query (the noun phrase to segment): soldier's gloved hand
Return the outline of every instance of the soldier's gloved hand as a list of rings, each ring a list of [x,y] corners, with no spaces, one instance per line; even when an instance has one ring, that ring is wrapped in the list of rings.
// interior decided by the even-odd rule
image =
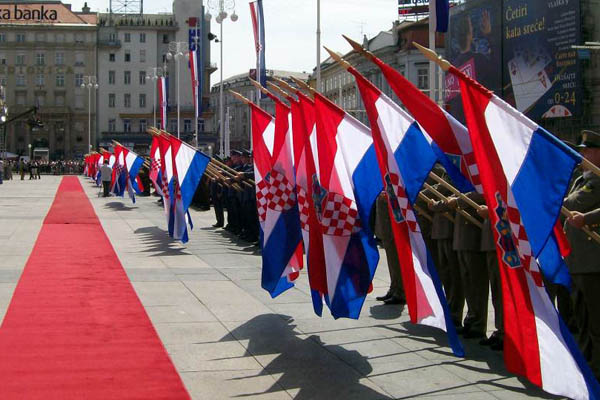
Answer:
[[[584,214],[581,213],[576,211],[572,211],[572,214],[567,220],[569,224],[579,229],[581,229],[585,224]]]
[[[477,214],[482,218],[484,219],[488,218],[488,207],[485,205],[481,205],[477,210]]]
[[[447,202],[448,207],[452,209],[456,209],[458,206],[458,198],[454,197],[450,197]]]

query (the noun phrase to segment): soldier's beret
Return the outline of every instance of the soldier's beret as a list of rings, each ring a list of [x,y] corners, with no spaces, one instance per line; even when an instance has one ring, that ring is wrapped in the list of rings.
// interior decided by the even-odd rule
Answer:
[[[582,136],[581,143],[576,147],[580,148],[600,148],[600,133],[595,132],[590,130],[584,130],[581,132]]]

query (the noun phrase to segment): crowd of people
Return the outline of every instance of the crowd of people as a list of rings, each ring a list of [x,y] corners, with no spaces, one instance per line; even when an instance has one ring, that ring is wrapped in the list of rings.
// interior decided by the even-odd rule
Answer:
[[[420,228],[441,280],[454,324],[464,338],[478,340],[480,344],[502,351],[504,343],[502,288],[494,238],[488,218],[488,211],[483,196],[475,191],[465,194],[469,201],[449,190],[447,186],[431,178],[415,206]],[[568,288],[545,281],[545,285],[567,326],[578,339],[582,351],[596,375],[600,378],[600,309],[596,306],[600,300],[600,245],[581,229],[585,227],[593,232],[600,233],[600,177],[589,171],[582,170],[573,178],[572,189],[565,199],[565,206],[572,211],[572,216],[562,222],[571,247],[571,253],[565,260],[572,278],[572,288]],[[202,205],[213,204],[216,220],[214,227],[223,228],[258,246],[258,222],[251,153],[235,151],[229,159],[222,161],[238,174],[220,174],[214,171],[205,178],[199,189]],[[389,291],[376,299],[393,306],[406,304],[399,263],[391,227],[385,190],[377,199],[371,225],[379,242],[385,251],[391,280]],[[586,130],[582,142],[577,148],[585,158],[600,168],[600,134]],[[487,337],[489,293],[494,313],[495,331]],[[441,166],[437,165],[433,172],[447,182],[453,183]]]
[[[21,158],[17,160],[0,160],[0,182],[3,180],[12,180],[14,175],[19,175],[21,180],[27,179],[41,179],[41,174],[63,175],[64,174],[79,174],[83,172],[84,163],[79,160],[57,160],[53,161],[43,160],[27,160]]]

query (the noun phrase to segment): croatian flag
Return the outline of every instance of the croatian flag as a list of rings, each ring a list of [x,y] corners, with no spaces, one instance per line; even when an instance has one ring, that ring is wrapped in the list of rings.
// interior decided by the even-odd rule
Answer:
[[[260,232],[262,247],[262,260],[263,264],[261,280],[262,287],[275,297],[293,286],[293,281],[299,276],[299,272],[303,265],[302,237],[295,188],[295,181],[292,148],[292,137],[290,122],[290,109],[276,97],[272,96],[276,106],[276,114],[273,133],[271,137],[271,131],[257,126],[256,134],[258,141],[262,140],[270,156],[270,160],[262,165],[269,169],[262,171],[261,189],[257,196],[257,200],[264,204],[264,223]],[[259,123],[262,116],[257,116]],[[271,126],[267,124],[265,128]]]
[[[437,158],[431,147],[431,139],[421,131],[416,121],[353,68],[349,68],[349,72],[354,75],[372,128],[372,133],[388,203],[388,209],[398,256],[411,322],[436,327],[447,332],[450,344],[455,355],[464,357],[464,350],[458,338],[448,307],[439,277],[424,241],[412,207]]]
[[[469,192],[474,190],[483,194],[478,168],[467,128],[428,97],[397,71],[376,57],[371,55],[371,59],[381,70],[391,88],[412,115],[434,141],[432,147],[440,162],[445,168],[455,186],[462,192]],[[570,277],[563,257],[567,255],[569,251],[568,241],[558,221],[554,228],[554,234],[548,241],[539,255],[539,259],[543,274],[552,283],[570,286]]]
[[[159,77],[157,81],[158,89],[159,104],[160,116],[160,130],[166,130],[167,122],[167,106],[168,100],[167,77]]]
[[[375,150],[370,130],[319,93],[315,95],[315,109],[318,147],[319,169],[319,179],[313,182],[315,206],[323,232],[323,242],[325,251],[329,305],[334,318],[345,317],[357,319],[367,294],[371,289],[371,283],[380,256],[369,225],[372,207],[383,186],[380,177],[372,173],[378,169]]]
[[[161,180],[162,180],[161,173],[161,161],[159,144],[159,140],[155,135],[152,140],[150,153],[151,163],[149,177],[152,182],[157,193],[161,196],[163,195],[162,189],[162,185]]]
[[[97,160],[97,170],[95,180],[96,178],[96,185],[99,186],[101,185],[101,173],[100,169],[102,166],[104,162],[104,158],[105,159],[103,154],[100,154]]]
[[[264,18],[262,0],[258,0],[249,3],[254,35],[257,60],[257,75],[256,79],[260,82],[263,87],[266,87],[266,83],[267,79],[266,75],[265,56],[265,39]],[[261,92],[261,98],[265,96]]]
[[[449,14],[449,0],[429,0],[429,5],[430,17],[432,21],[432,26],[436,26],[436,32],[448,32]]]
[[[173,165],[172,158],[171,143],[169,139],[163,135],[155,136],[158,140],[161,163],[160,168],[161,169],[160,173],[161,181],[160,183],[162,192],[165,215],[167,219],[167,223],[169,236],[173,237],[173,227],[172,218],[173,216],[171,204],[172,200],[172,189],[171,180],[173,176]]]
[[[600,387],[579,351],[572,337],[546,293],[538,266],[535,258],[553,231],[574,167],[581,161],[581,157],[549,133],[473,80],[451,67],[450,72],[459,78],[466,120],[479,170],[484,193],[489,209],[489,216],[494,234],[502,282],[505,335],[504,360],[509,371],[526,377],[549,393],[576,399],[599,398]]]
[[[126,183],[126,171],[124,155],[123,148],[117,145],[114,150],[115,158],[115,163],[113,167],[112,174],[111,192],[117,196],[123,197]]]
[[[142,193],[144,189],[140,178],[138,174],[144,162],[144,159],[133,151],[126,149],[125,163],[127,168],[128,180],[129,189],[132,189],[138,195]]]
[[[198,185],[210,160],[208,156],[186,144],[174,136],[170,135],[169,138],[171,146],[172,161],[173,167],[172,203],[173,213],[172,223],[173,229],[173,237],[180,240],[185,243],[188,239],[187,233],[186,214],[192,228],[191,220],[188,213],[188,209],[192,201]]]
[[[290,99],[291,106],[294,162],[296,173],[296,189],[304,246],[307,257],[308,276],[314,310],[317,315],[322,316],[323,302],[327,295],[327,283],[325,267],[325,256],[323,246],[323,236],[314,205],[312,185],[313,177],[318,181],[318,177],[313,150],[311,146],[311,137],[316,144],[316,130],[315,123],[314,102],[299,91],[297,91],[298,100]]]
[[[203,28],[203,18],[191,17],[188,19],[189,29],[189,65],[190,69],[195,113],[195,117],[199,118],[202,112],[201,107],[202,109],[203,66],[202,53],[203,45],[203,36],[202,32]]]

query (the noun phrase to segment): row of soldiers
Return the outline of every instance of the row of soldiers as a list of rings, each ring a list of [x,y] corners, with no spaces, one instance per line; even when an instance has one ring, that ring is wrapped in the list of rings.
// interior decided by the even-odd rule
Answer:
[[[430,177],[415,205],[415,209],[424,239],[436,266],[444,289],[452,318],[458,332],[468,339],[479,339],[479,343],[495,350],[503,350],[504,334],[502,307],[502,288],[494,239],[488,217],[488,210],[482,195],[475,192],[467,193],[465,198],[457,195],[445,182],[452,182],[440,165],[432,172],[444,181]],[[545,282],[546,287],[568,327],[577,337],[582,351],[596,375],[600,377],[600,308],[596,306],[600,301],[600,244],[581,228],[600,233],[600,177],[589,171],[579,171],[564,204],[573,214],[563,223],[572,250],[566,260],[572,279],[572,289]],[[226,164],[208,171],[210,194],[217,221],[214,227],[222,227],[248,241],[258,245],[258,219],[254,183],[252,155],[249,151],[233,151],[230,159],[224,160],[216,159],[217,164]],[[391,281],[388,293],[376,298],[388,304],[406,304],[399,263],[388,214],[386,192],[382,191],[375,205],[374,232],[385,250]],[[584,130],[582,142],[577,148],[585,158],[600,168],[600,134]],[[490,292],[494,311],[494,332],[487,337],[488,307]],[[224,209],[228,211],[225,225]]]
[[[213,158],[215,166],[211,166],[207,174],[210,180],[209,185],[210,196],[215,212],[216,222],[212,227],[219,228],[224,227],[224,229],[236,235],[241,239],[258,246],[259,232],[259,225],[255,193],[253,160],[251,151],[247,150],[240,151],[232,149],[230,158],[222,160],[218,157]],[[224,210],[227,210],[226,222]]]
[[[466,194],[470,202],[455,194],[437,180],[430,178],[415,207],[423,236],[433,258],[445,292],[453,322],[464,338],[480,339],[480,344],[489,346],[495,350],[503,349],[504,332],[502,309],[502,288],[494,240],[483,195],[473,192]],[[564,222],[564,228],[571,247],[570,255],[565,259],[572,279],[571,289],[545,281],[545,285],[552,300],[556,302],[560,314],[570,330],[578,339],[580,347],[596,376],[600,377],[600,283],[600,243],[593,238],[594,232],[600,235],[600,177],[589,170],[577,171],[563,205],[573,213]],[[406,304],[400,272],[400,268],[391,230],[386,196],[383,192],[377,200],[375,233],[381,240],[386,253],[391,280],[391,284],[387,294],[376,298],[388,304]],[[587,160],[600,168],[600,134],[590,131],[583,131],[581,143],[576,147]],[[488,303],[490,291],[494,310],[494,332],[487,338]],[[451,181],[440,166],[432,171],[446,181]]]

